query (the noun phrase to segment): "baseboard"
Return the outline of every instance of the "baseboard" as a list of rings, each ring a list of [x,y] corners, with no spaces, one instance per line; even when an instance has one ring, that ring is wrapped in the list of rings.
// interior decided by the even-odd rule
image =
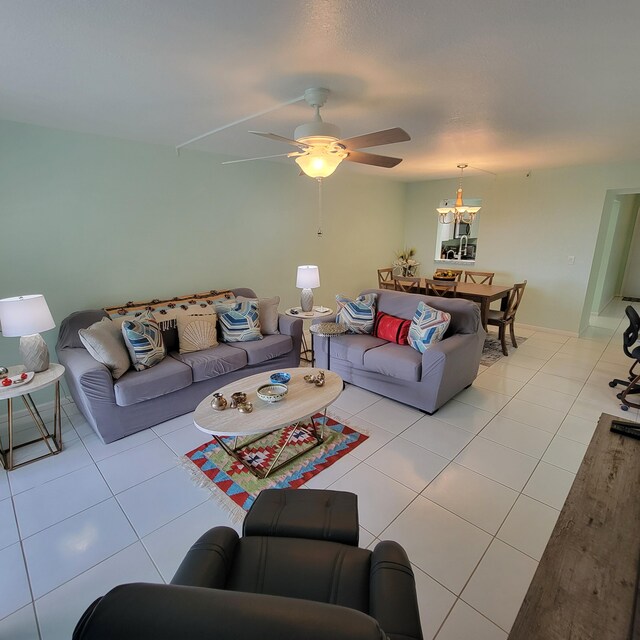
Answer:
[[[569,337],[579,337],[579,333],[575,332],[557,329],[546,327],[539,326],[520,323],[521,322],[516,322],[516,335],[519,327],[529,330],[545,333],[551,333],[568,336]]]

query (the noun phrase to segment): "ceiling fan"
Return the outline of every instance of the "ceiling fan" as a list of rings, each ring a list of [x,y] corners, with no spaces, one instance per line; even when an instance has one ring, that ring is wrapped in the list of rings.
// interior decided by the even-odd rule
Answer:
[[[320,179],[330,176],[343,160],[385,168],[393,168],[403,159],[360,151],[359,149],[407,141],[412,138],[401,128],[393,128],[344,139],[340,138],[340,131],[337,126],[323,121],[320,115],[320,108],[325,105],[329,92],[327,88],[312,88],[305,91],[304,99],[315,111],[314,121],[298,126],[295,130],[293,139],[271,133],[252,131],[250,133],[297,147],[297,151],[269,156],[229,161],[222,163],[227,164],[284,156],[292,157],[306,175],[313,178]]]

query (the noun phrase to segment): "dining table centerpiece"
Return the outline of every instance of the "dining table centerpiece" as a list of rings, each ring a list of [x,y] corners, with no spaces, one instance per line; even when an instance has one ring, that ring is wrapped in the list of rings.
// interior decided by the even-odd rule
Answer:
[[[416,252],[415,248],[406,248],[396,253],[396,258],[393,263],[393,267],[399,269],[401,276],[406,277],[415,276],[417,272],[417,267],[421,264],[414,259]]]

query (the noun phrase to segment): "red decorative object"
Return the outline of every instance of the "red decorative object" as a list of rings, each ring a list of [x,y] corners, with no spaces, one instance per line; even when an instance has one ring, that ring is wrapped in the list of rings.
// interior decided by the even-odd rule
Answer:
[[[2,386],[8,387],[8,386],[12,385],[13,382],[11,378],[3,378],[1,382]]]
[[[400,318],[381,312],[377,312],[374,327],[373,335],[391,342],[403,345],[408,344],[408,335],[411,324],[411,321]]]

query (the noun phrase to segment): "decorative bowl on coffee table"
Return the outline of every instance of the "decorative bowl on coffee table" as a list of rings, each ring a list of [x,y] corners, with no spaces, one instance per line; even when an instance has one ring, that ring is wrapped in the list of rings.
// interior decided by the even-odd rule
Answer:
[[[286,396],[288,389],[286,385],[282,384],[265,384],[257,389],[257,396],[262,400],[266,402],[272,403],[281,401]]]

